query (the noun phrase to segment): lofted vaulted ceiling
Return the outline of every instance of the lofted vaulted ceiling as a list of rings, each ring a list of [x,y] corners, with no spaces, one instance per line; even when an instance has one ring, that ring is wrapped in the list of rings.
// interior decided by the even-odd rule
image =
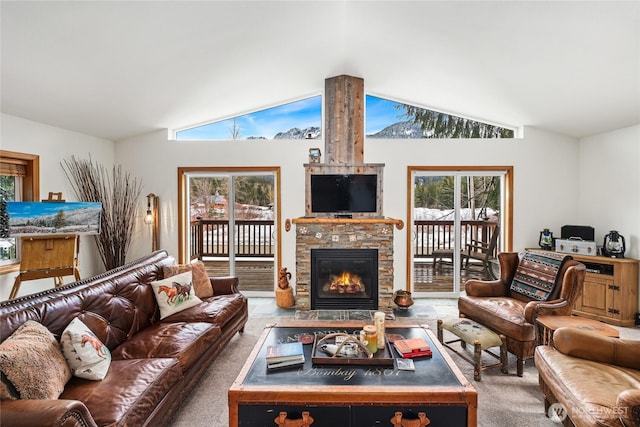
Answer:
[[[640,1],[163,1],[2,1],[1,6],[1,112],[115,141],[164,128],[178,128],[248,112],[322,92],[326,78],[342,74],[363,77],[367,93],[507,126],[533,126],[578,138],[640,123]]]

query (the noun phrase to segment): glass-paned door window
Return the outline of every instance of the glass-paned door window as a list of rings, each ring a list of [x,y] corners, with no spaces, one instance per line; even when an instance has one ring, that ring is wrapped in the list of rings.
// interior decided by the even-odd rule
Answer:
[[[191,257],[202,259],[209,273],[214,276],[238,275],[241,291],[264,291],[273,292],[274,284],[276,255],[275,188],[276,175],[272,173],[228,172],[194,173],[188,175],[189,212],[190,222],[189,229]]]
[[[473,278],[487,280],[495,275],[497,253],[502,249],[501,226],[504,220],[504,173],[489,171],[436,171],[416,170],[411,173],[412,185],[412,210],[411,214],[412,240],[411,245],[412,267],[411,271],[413,290],[417,295],[424,294],[443,296],[458,295],[465,281]]]

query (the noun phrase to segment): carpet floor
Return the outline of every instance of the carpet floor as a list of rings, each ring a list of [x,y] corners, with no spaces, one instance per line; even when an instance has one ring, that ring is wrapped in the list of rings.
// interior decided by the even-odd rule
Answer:
[[[459,368],[478,392],[478,425],[482,427],[503,427],[520,426],[535,427],[542,426],[555,427],[559,426],[544,414],[543,395],[538,384],[538,375],[532,359],[526,362],[523,378],[515,375],[515,359],[510,354],[509,365],[509,374],[502,374],[498,368],[484,371],[480,382],[473,381],[473,367],[451,351],[447,350]],[[227,391],[237,376],[241,368],[265,326],[277,323],[279,318],[254,317],[249,320],[243,333],[235,336],[212,364],[194,389],[170,422],[171,427],[228,426]],[[418,319],[423,324],[428,324],[435,333],[436,328],[435,319]],[[486,356],[486,364],[496,362],[490,356]],[[410,319],[398,319],[399,323],[411,322]],[[445,339],[453,337],[445,335]]]

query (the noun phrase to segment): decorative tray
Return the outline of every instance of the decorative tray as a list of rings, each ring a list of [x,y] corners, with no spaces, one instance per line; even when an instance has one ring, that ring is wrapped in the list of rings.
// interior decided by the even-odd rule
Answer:
[[[360,365],[367,366],[394,365],[394,357],[388,340],[385,336],[385,348],[379,349],[370,357],[364,349],[362,345],[354,344],[358,341],[351,335],[345,334],[330,334],[325,336],[321,335],[316,335],[314,341],[312,352],[312,363],[320,365]],[[322,350],[322,345],[330,345],[329,349],[337,350],[340,346],[340,343],[336,344],[336,339],[340,340],[339,336],[350,337],[346,340],[350,345],[343,346],[344,352],[341,348],[341,355],[334,356]],[[357,346],[359,350],[350,350]]]

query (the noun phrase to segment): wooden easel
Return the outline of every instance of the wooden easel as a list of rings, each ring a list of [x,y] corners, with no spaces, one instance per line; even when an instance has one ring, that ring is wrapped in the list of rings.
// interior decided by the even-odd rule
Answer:
[[[58,193],[53,192],[49,192],[48,195],[48,199],[43,199],[40,201],[45,202],[65,202],[65,201],[62,197],[62,192],[56,192]]]
[[[17,296],[22,281],[53,278],[55,288],[64,284],[63,276],[73,275],[76,280],[80,280],[78,256],[79,252],[79,236],[75,234],[60,234],[62,235],[25,236],[21,237],[21,253],[20,272],[16,278],[10,294],[9,299],[13,299]],[[63,202],[61,193],[53,193],[49,192],[49,199],[41,201]]]

